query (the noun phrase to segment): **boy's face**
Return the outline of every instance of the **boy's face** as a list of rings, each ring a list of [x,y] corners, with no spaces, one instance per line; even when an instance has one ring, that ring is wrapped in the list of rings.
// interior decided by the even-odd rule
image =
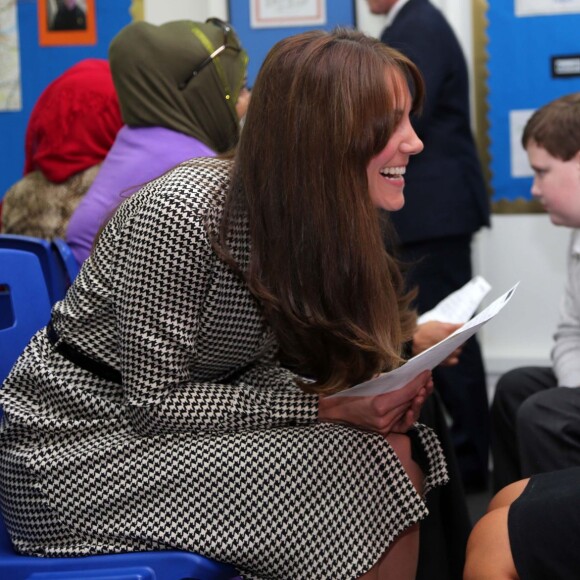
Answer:
[[[532,195],[539,199],[550,216],[551,221],[556,225],[572,227],[580,227],[580,150],[571,160],[566,161],[553,157],[543,148],[537,145],[534,141],[530,141],[526,149],[531,167],[534,171],[534,179],[531,191]]]

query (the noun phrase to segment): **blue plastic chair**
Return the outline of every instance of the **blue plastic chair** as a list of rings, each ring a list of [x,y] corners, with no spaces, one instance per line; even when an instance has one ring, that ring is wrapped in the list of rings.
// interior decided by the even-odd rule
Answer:
[[[80,267],[71,249],[64,239],[56,238],[53,241],[53,245],[59,257],[71,284],[74,280],[80,269]]]
[[[14,551],[7,532],[4,521],[0,512],[0,579],[13,580],[228,580],[237,577],[237,571],[231,565],[218,562],[194,553],[179,551],[142,552],[69,558],[44,558],[18,555]],[[0,385],[33,334],[48,322],[52,303],[41,261],[36,253],[25,250],[8,249],[0,244]]]
[[[36,255],[26,251],[7,249],[0,247],[0,385],[34,333],[47,324],[50,317],[51,305],[46,280],[39,261]]]
[[[37,256],[46,278],[51,305],[62,299],[79,271],[79,267],[70,249],[64,240],[49,241],[41,238],[9,234],[0,234],[0,249],[10,249],[30,252]]]
[[[232,566],[218,562],[193,553],[178,551],[141,552],[68,558],[49,558],[19,555],[14,551],[2,517],[0,512],[0,578],[7,580],[184,580],[230,580],[238,575]]]

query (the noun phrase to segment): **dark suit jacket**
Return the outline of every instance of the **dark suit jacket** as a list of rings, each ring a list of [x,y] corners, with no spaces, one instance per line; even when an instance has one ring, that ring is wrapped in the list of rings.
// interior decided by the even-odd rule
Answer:
[[[406,174],[405,205],[402,210],[392,213],[391,217],[402,243],[414,242],[456,235],[471,234],[484,225],[489,225],[489,201],[470,125],[468,74],[464,56],[456,36],[440,11],[427,0],[410,0],[400,11],[391,25],[383,31],[381,38],[383,42],[401,51],[415,62],[423,74],[426,85],[426,99],[422,114],[413,120],[414,127],[426,146],[422,153],[412,157]]]

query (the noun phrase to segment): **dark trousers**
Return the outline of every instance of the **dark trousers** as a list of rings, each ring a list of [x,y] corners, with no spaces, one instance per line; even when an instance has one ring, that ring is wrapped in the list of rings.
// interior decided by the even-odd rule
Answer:
[[[493,487],[495,492],[517,480],[536,474],[580,465],[580,388],[557,387],[557,381],[551,367],[524,367],[510,371],[501,377],[497,384],[491,411],[491,443],[493,462]]]
[[[450,367],[438,367],[433,371],[434,383],[452,420],[451,435],[463,481],[468,488],[485,485],[487,479],[489,448],[489,418],[485,370],[479,345],[475,336],[465,343],[458,366]],[[429,310],[450,293],[460,288],[472,278],[471,251],[471,235],[465,235],[399,246],[399,257],[408,269],[406,273],[409,287],[417,286],[419,290],[416,305],[420,313]]]
[[[463,569],[465,562],[465,554],[468,537],[471,530],[471,524],[465,494],[458,469],[457,462],[442,405],[436,391],[425,403],[422,409],[419,421],[432,428],[438,436],[446,460],[450,479],[449,483],[431,490],[426,497],[426,503],[430,513],[420,524],[420,538],[419,559],[416,580],[461,580],[463,576]]]

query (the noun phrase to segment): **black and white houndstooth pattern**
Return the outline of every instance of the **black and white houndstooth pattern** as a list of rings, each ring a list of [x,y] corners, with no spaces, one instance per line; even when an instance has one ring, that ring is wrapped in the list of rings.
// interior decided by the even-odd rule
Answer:
[[[54,307],[52,320],[64,341],[122,371],[123,386],[102,380],[65,360],[47,341],[44,329],[36,334],[6,381],[2,395],[5,419],[0,437],[0,499],[13,540],[21,552],[49,556],[174,548],[194,551],[235,564],[248,579],[354,579],[370,568],[400,532],[426,515],[426,510],[389,445],[381,436],[349,427],[317,422],[316,398],[297,389],[292,374],[276,365],[274,339],[253,299],[239,278],[217,259],[209,243],[206,224],[218,224],[228,179],[229,162],[206,159],[183,165],[147,186],[124,203],[106,228],[92,257],[87,261],[67,298]],[[438,441],[428,429],[417,426],[430,462],[426,488],[443,484],[448,477]],[[234,256],[243,264],[247,260],[248,242],[245,224],[238,224],[233,235]]]

